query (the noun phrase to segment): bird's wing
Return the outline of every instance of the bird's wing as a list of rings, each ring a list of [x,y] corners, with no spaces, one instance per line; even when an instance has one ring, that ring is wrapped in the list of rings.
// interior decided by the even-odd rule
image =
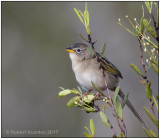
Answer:
[[[103,56],[104,57],[100,58],[100,61],[102,65],[106,72],[110,73],[121,78],[123,78],[122,75],[118,69],[105,57]],[[99,52],[98,55],[99,56],[100,56]]]

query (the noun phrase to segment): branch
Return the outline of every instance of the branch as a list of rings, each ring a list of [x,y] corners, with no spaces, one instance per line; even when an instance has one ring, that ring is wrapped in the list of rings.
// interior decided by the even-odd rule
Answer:
[[[146,83],[147,82],[148,82],[147,78],[147,74],[146,67],[144,63],[143,52],[143,50],[141,42],[141,35],[138,39],[140,45],[139,45],[141,53],[141,57],[140,55],[141,59],[141,63],[143,67],[144,71],[144,74],[146,75],[142,75],[142,76]]]
[[[126,128],[124,129],[123,129],[120,123],[117,115],[112,101],[108,87],[107,82],[105,77],[106,77],[103,66],[101,65],[99,57],[98,58],[97,53],[94,47],[95,42],[92,42],[92,39],[90,35],[88,35],[88,41],[87,41],[91,46],[93,50],[93,51],[98,63],[99,63],[99,67],[102,72],[103,77],[104,79],[108,94],[111,105],[114,110],[114,112],[118,125],[120,129],[124,134],[124,136],[127,136],[126,132],[127,134],[126,130],[125,132]]]
[[[139,45],[141,53],[141,57],[140,55],[141,59],[141,63],[143,67],[144,71],[144,74],[146,75],[142,75],[142,76],[146,83],[150,82],[149,81],[147,78],[147,72],[146,67],[144,63],[143,52],[143,50],[141,42],[141,36],[139,36],[138,39],[140,45]],[[155,118],[156,118],[156,115],[154,109],[153,105],[154,107],[154,102],[152,101],[152,97],[150,100],[151,109],[153,113]]]
[[[117,134],[109,120],[108,121],[108,122],[110,126],[110,127],[114,133],[114,135],[118,136],[117,135]]]

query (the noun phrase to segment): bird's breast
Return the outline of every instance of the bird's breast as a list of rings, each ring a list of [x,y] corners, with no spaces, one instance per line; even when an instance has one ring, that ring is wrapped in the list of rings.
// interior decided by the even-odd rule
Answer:
[[[75,74],[77,82],[82,86],[86,87],[88,90],[91,89],[95,89],[92,84],[92,82],[101,89],[105,88],[103,87],[105,86],[103,77],[101,71],[99,70],[94,69],[89,66],[91,65],[86,65],[85,67],[84,63],[82,66],[82,64],[78,64],[78,65],[73,67],[73,70]]]
[[[94,60],[85,60],[83,61],[73,60],[73,57],[71,57],[72,63],[72,68],[75,74],[76,79],[78,83],[82,86],[83,86],[89,90],[91,89],[95,90],[94,85],[93,87],[92,82],[100,89],[102,90],[106,89],[105,81],[101,71],[99,68],[99,64]],[[117,85],[119,81],[118,77],[117,77],[112,74],[108,72],[105,72],[107,85],[109,89],[113,90]],[[70,56],[72,56],[71,54]]]

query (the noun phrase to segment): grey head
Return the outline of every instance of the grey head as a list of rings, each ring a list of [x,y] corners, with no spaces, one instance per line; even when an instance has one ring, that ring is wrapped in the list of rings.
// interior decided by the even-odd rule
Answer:
[[[76,59],[81,61],[86,58],[90,57],[91,55],[87,49],[88,46],[86,44],[80,43],[74,43],[71,47],[64,49],[69,52],[70,52],[70,56],[71,60]]]

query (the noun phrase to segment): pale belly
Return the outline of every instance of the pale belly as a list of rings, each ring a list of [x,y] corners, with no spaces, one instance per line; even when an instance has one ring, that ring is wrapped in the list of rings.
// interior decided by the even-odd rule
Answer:
[[[88,71],[84,71],[80,73],[82,74],[77,73],[75,74],[77,82],[82,86],[83,86],[89,90],[92,89],[94,90],[95,89],[93,85],[92,86],[92,82],[100,89],[104,90],[105,88],[105,84],[104,79],[101,72],[98,73],[98,72],[94,70],[90,70]]]
[[[104,78],[101,71],[98,67],[98,64],[97,67],[93,67],[92,65],[92,67],[89,65],[93,63],[77,63],[73,61],[72,62],[72,67],[76,77],[77,82],[82,86],[83,86],[89,90],[91,89],[95,90],[94,86],[92,85],[92,81],[99,89],[104,90],[106,89],[106,86]],[[106,72],[105,75],[106,75],[105,79],[106,77],[107,86],[110,90],[114,90],[117,85],[119,81],[119,78],[111,74]],[[71,53],[70,56],[72,57]],[[72,60],[74,59],[72,58],[71,58]]]

